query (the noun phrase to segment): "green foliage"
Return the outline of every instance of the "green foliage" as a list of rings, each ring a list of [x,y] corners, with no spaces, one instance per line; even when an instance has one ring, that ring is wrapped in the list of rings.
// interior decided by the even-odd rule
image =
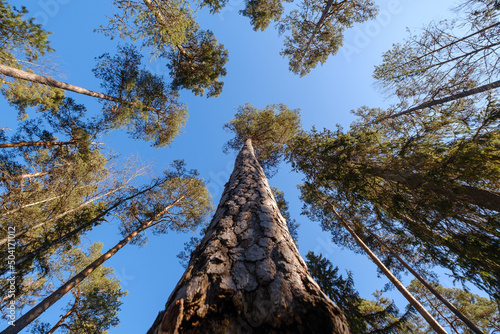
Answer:
[[[224,127],[228,132],[234,132],[235,137],[225,144],[224,151],[234,150],[239,151],[247,139],[251,139],[257,159],[261,165],[266,171],[271,172],[276,169],[281,159],[288,144],[299,130],[301,125],[299,109],[290,109],[284,104],[269,105],[263,109],[258,109],[247,103],[238,107],[235,116],[230,122],[225,124]]]
[[[222,45],[217,43],[216,39],[210,31],[201,30],[193,16],[193,12],[185,1],[171,0],[159,2],[147,0],[137,1],[125,1],[115,0],[114,4],[120,12],[111,17],[107,28],[101,27],[101,31],[112,37],[118,35],[123,38],[129,38],[133,41],[138,41],[152,53],[153,57],[160,57],[171,60],[168,67],[171,71],[173,89],[183,88],[192,90],[195,95],[204,95],[205,89],[209,89],[207,95],[217,97],[221,92],[223,83],[218,81],[219,77],[226,76],[226,71],[224,66],[228,59],[227,52]]]
[[[34,18],[26,18],[28,11],[24,6],[19,9],[10,5],[2,0],[0,3],[0,25],[3,29],[0,29],[0,63],[11,66],[18,64],[18,57],[22,57],[22,60],[29,62],[35,61],[49,53],[54,51],[50,46],[48,38],[50,34],[42,29],[41,25],[34,23]]]
[[[253,29],[257,31],[258,30],[264,31],[268,27],[271,22],[279,22],[282,16],[284,9],[283,2],[291,2],[294,0],[274,0],[270,1],[254,0],[245,0],[245,9],[240,11],[240,14],[249,18],[250,18]]]
[[[15,68],[33,72],[29,67],[32,66],[40,67],[37,63],[44,56],[54,51],[51,47],[48,39],[50,34],[42,29],[41,25],[34,23],[34,18],[26,18],[28,11],[24,6],[19,9],[8,4],[4,1],[0,1],[0,46],[0,63]],[[55,108],[61,103],[64,98],[64,93],[62,90],[17,79],[9,82],[6,78],[0,78],[0,84],[3,95],[8,101],[18,112],[18,118],[23,119],[27,118],[26,108],[37,107],[39,111],[45,111]]]
[[[454,288],[445,288],[437,284],[433,284],[434,288],[450,302],[458,308],[471,322],[475,324],[485,333],[495,333],[500,331],[500,315],[497,303],[462,289]],[[445,306],[429,291],[418,281],[415,278],[407,288],[431,314],[434,318],[440,322],[443,327],[451,327],[460,333],[470,333],[470,329],[453,313]],[[418,333],[426,333],[432,330],[420,318],[415,321],[414,327],[418,329]]]
[[[355,334],[374,333],[405,333],[408,328],[408,324],[413,316],[413,311],[409,310],[401,316],[398,309],[393,302],[386,298],[382,297],[382,293],[378,291],[374,294],[377,300],[373,301],[362,299],[355,288],[352,273],[348,271],[346,279],[338,275],[338,267],[333,268],[332,263],[321,255],[316,255],[309,251],[306,257],[309,271],[320,287],[322,291],[336,303],[344,313],[351,333]]]
[[[131,46],[118,47],[118,53],[113,58],[108,54],[102,55],[93,71],[96,77],[103,80],[102,87],[106,90],[107,94],[118,98],[124,101],[119,103],[106,101],[104,107],[104,114],[111,128],[127,127],[130,134],[137,139],[152,140],[155,147],[168,146],[178,134],[186,122],[188,112],[186,106],[178,102],[178,93],[169,89],[162,77],[155,75],[148,71],[139,68],[141,64],[141,56],[135,47]]]
[[[181,46],[174,48],[168,53],[170,74],[173,78],[172,86],[174,89],[183,88],[191,90],[194,94],[203,96],[207,88],[207,97],[217,97],[222,91],[224,83],[219,81],[218,78],[226,75],[225,65],[228,60],[228,52],[222,44],[218,44],[216,39],[211,31],[197,30],[191,31],[187,34],[187,41]]]
[[[130,201],[120,213],[122,234],[127,235],[149,221],[155,221],[148,227],[154,235],[164,234],[171,230],[178,232],[193,231],[206,219],[212,209],[211,198],[203,180],[199,178],[196,170],[186,170],[184,161],[178,159],[172,163],[170,170],[166,170],[163,178],[158,182],[158,186]],[[148,240],[139,234],[131,243],[144,244]],[[161,213],[168,207],[167,213]],[[160,218],[154,218],[160,213]]]
[[[293,10],[279,24],[279,30],[282,34],[287,33],[281,55],[289,58],[289,68],[294,74],[305,75],[319,63],[323,64],[329,56],[337,53],[343,42],[343,33],[346,28],[350,28],[355,23],[360,23],[376,17],[377,8],[372,0],[336,1],[302,0],[297,9]]]
[[[120,299],[128,293],[121,290],[119,280],[113,276],[113,269],[108,267],[100,266],[85,280],[72,290],[73,297],[64,310],[66,314],[63,322],[51,328],[45,323],[39,324],[33,328],[32,333],[46,334],[50,330],[61,329],[62,332],[69,333],[96,334],[103,334],[107,333],[110,327],[117,327],[119,323],[118,314],[122,303]],[[90,246],[87,254],[77,248],[73,248],[62,255],[60,269],[70,272],[70,277],[76,274],[102,255],[101,251],[103,247],[103,243],[95,243]],[[61,273],[59,278],[63,279]]]
[[[302,188],[309,216],[322,222],[325,229],[338,231],[328,207],[320,199],[326,197],[342,210],[348,219],[354,221],[361,234],[366,234],[363,230],[390,237],[397,250],[414,258],[411,254],[416,248],[423,256],[418,259],[432,265],[438,264],[450,269],[456,279],[469,280],[494,296],[499,296],[500,259],[497,252],[499,219],[497,201],[500,171],[498,152],[499,135],[498,128],[498,107],[493,98],[488,105],[481,109],[470,108],[467,118],[454,114],[452,109],[445,110],[447,117],[421,117],[374,124],[371,120],[379,113],[376,109],[361,108],[357,113],[365,119],[353,125],[350,131],[343,130],[303,133],[299,135],[292,146],[290,157],[296,169],[305,173],[307,182]]]

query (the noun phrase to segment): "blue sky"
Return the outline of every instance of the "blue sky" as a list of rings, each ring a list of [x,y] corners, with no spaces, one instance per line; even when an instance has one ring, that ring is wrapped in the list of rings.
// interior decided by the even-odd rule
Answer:
[[[300,108],[304,129],[310,129],[313,125],[332,129],[337,123],[347,127],[353,119],[350,110],[366,105],[373,107],[388,105],[376,88],[372,76],[374,65],[380,63],[382,53],[407,36],[406,28],[417,29],[432,20],[441,19],[451,15],[448,10],[455,2],[450,0],[383,0],[377,1],[382,13],[377,20],[357,25],[345,34],[344,49],[302,79],[288,71],[288,62],[279,55],[282,43],[276,30],[270,28],[264,32],[253,32],[247,18],[237,15],[244,3],[240,0],[231,0],[221,14],[211,15],[203,11],[198,14],[202,28],[212,30],[217,38],[230,51],[224,90],[218,98],[196,97],[188,91],[181,92],[181,101],[189,105],[189,119],[180,137],[168,148],[152,149],[147,142],[131,140],[124,132],[115,131],[101,140],[125,158],[131,155],[139,156],[146,163],[152,162],[158,175],[173,159],[185,159],[189,168],[196,168],[208,184],[216,206],[231,171],[235,155],[222,153],[222,146],[231,137],[221,127],[233,117],[236,106],[249,102],[259,108],[274,103],[285,103],[291,108]],[[90,71],[95,65],[94,58],[105,52],[114,53],[118,41],[92,31],[100,25],[105,25],[112,9],[111,1],[95,0],[41,0],[37,1],[7,1],[14,5],[25,5],[47,31],[52,31],[52,46],[56,51],[54,60],[59,66],[59,73],[51,75],[56,78],[91,90],[100,91],[99,82]],[[129,244],[104,265],[114,267],[116,274],[129,294],[123,301],[119,327],[110,329],[109,333],[145,333],[150,326],[184,271],[175,255],[183,249],[183,243],[194,235],[169,233],[161,236],[149,235],[149,242],[143,248]],[[323,254],[343,271],[353,271],[356,286],[364,298],[370,298],[372,292],[383,287],[387,280],[377,277],[375,266],[365,256],[341,249],[332,244],[328,234],[321,231],[317,224],[300,215],[302,206],[296,186],[302,178],[287,165],[282,165],[278,174],[270,180],[270,184],[283,190],[290,205],[291,214],[301,225],[299,231],[299,249],[303,257],[310,250]],[[87,245],[95,241],[103,241],[105,251],[121,239],[115,222],[95,228],[84,240]],[[14,110],[0,100],[2,126],[16,127]],[[67,93],[79,103],[85,104],[90,113],[98,113],[101,107],[93,98]],[[50,308],[41,318],[55,324],[66,301],[62,300]],[[156,73],[168,76],[168,69],[161,63],[149,62],[145,59],[146,66]],[[388,295],[397,300],[401,309],[406,304],[394,290]],[[442,284],[451,286],[452,282],[444,276]],[[411,278],[405,277],[403,283],[408,284]]]

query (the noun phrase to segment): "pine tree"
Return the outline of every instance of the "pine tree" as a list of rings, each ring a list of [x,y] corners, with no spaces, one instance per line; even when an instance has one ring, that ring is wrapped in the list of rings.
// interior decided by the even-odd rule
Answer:
[[[1,334],[9,334],[18,333],[35,320],[47,309],[87,278],[90,274],[96,270],[107,260],[129,243],[136,244],[143,244],[147,241],[140,233],[147,229],[151,229],[154,234],[163,234],[169,230],[184,231],[195,229],[203,220],[211,208],[209,195],[203,181],[199,179],[196,171],[186,171],[183,161],[175,161],[171,171],[166,171],[165,182],[161,183],[159,187],[143,194],[140,198],[135,198],[120,212],[119,216],[122,222],[121,228],[124,238],[105,253],[84,268],[78,273],[69,279],[57,289],[18,319]]]
[[[162,1],[143,0],[125,1],[114,0],[114,5],[119,11],[110,18],[108,26],[98,29],[113,38],[118,35],[123,38],[129,38],[133,41],[139,41],[143,46],[151,49],[153,58],[160,57],[169,60],[168,68],[173,79],[172,88],[183,88],[191,90],[194,94],[203,96],[207,90],[207,97],[217,97],[222,91],[223,83],[218,79],[226,75],[225,65],[228,60],[228,53],[222,44],[218,43],[212,32],[200,29],[199,25],[195,20],[191,9],[188,3],[174,0]]]
[[[46,323],[40,323],[34,326],[31,332],[34,334],[52,334],[60,328],[62,332],[71,333],[75,332],[89,334],[107,333],[109,328],[118,326],[119,320],[117,316],[120,309],[121,299],[127,292],[121,290],[120,283],[113,275],[113,269],[108,267],[101,266],[90,275],[86,281],[76,287],[71,291],[73,296],[64,309],[65,312],[56,324],[52,326]],[[64,280],[63,276],[71,276],[78,272],[90,263],[102,255],[101,251],[103,247],[103,243],[95,243],[90,246],[87,254],[75,247],[63,254],[59,260],[60,264],[59,280]]]
[[[500,313],[496,302],[459,288],[446,288],[434,282],[433,286],[462,312],[466,314],[484,333],[494,333],[500,330]],[[455,315],[447,308],[418,281],[414,278],[408,288],[430,311],[444,326],[451,328],[454,332],[461,333],[469,333],[470,329]],[[417,329],[419,333],[428,331],[427,327],[417,319],[413,325]]]
[[[324,292],[337,303],[344,312],[351,334],[373,333],[404,333],[408,328],[408,322],[413,318],[413,310],[407,310],[404,315],[399,315],[399,311],[394,302],[382,296],[382,293],[378,291],[374,293],[376,300],[374,301],[361,298],[358,292],[354,287],[354,281],[352,272],[348,271],[346,278],[338,274],[339,267],[333,267],[332,263],[321,255],[317,255],[312,252],[308,252],[306,262],[310,273]]]
[[[160,313],[148,333],[167,333],[176,332],[191,333],[201,331],[216,333],[251,331],[255,330],[268,333],[289,332],[302,333],[309,332],[348,333],[344,318],[340,309],[325,295],[307,272],[305,264],[297,250],[286,227],[286,223],[280,214],[266,178],[254,154],[251,139],[247,139],[235,162],[235,168],[226,187],[215,215],[202,240],[193,255],[185,273],[168,300],[165,310]]]
[[[372,0],[331,0],[327,1],[311,0],[302,0],[299,5],[299,9],[292,10],[279,24],[280,33],[287,33],[284,43],[284,48],[280,54],[289,58],[289,68],[292,73],[304,76],[320,63],[325,63],[329,56],[336,54],[343,43],[343,33],[346,28],[350,28],[354,23],[367,21],[376,17],[377,8]]]
[[[361,231],[367,229],[380,235],[388,235],[392,245],[413,265],[418,267],[424,263],[443,266],[451,270],[455,278],[472,282],[497,298],[499,294],[498,278],[500,263],[496,250],[498,243],[498,164],[496,144],[498,140],[497,108],[495,102],[463,121],[450,117],[436,120],[431,118],[374,124],[369,121],[378,110],[363,108],[358,113],[364,118],[353,125],[349,131],[339,130],[318,132],[314,130],[298,137],[290,156],[297,169],[306,173],[306,186],[327,194],[350,220],[355,221]],[[320,206],[313,211],[313,216],[321,217]],[[310,204],[316,200],[303,193]]]

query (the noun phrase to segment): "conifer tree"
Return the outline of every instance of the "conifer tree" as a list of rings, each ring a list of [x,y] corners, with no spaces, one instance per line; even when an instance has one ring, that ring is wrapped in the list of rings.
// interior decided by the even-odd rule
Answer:
[[[106,333],[110,327],[115,327],[119,325],[118,312],[122,303],[120,299],[128,293],[125,291],[121,290],[120,283],[113,275],[113,269],[108,267],[101,266],[90,275],[87,280],[78,285],[71,291],[72,297],[64,309],[65,313],[60,318],[53,326],[44,322],[35,325],[31,331],[34,334],[50,334],[56,332],[91,334]],[[102,255],[101,251],[103,247],[103,243],[95,243],[90,246],[87,254],[75,247],[71,249],[60,257],[59,271],[58,275],[60,280],[64,280],[64,276],[71,276],[78,272],[90,263]]]
[[[280,213],[264,173],[254,152],[252,143],[255,139],[256,150],[262,159],[279,156],[273,153],[272,138],[286,138],[298,130],[298,114],[290,111],[284,105],[280,105],[281,112],[276,114],[269,108],[259,111],[247,104],[238,111],[235,119],[228,124],[235,132],[236,138],[230,142],[234,146],[237,141],[244,141],[244,145],[237,157],[234,169],[211,223],[207,228],[204,236],[191,258],[188,268],[169,298],[165,310],[160,313],[148,333],[186,333],[203,331],[212,333],[245,332],[255,331],[268,333],[289,332],[302,333],[311,332],[348,333],[342,312],[320,289],[305,269],[305,265],[286,227],[286,223]],[[292,121],[293,127],[284,122],[272,122],[273,126],[267,130],[261,126],[269,121],[283,116]],[[283,140],[277,146],[279,150],[288,140]],[[270,135],[275,132],[283,136]]]
[[[163,1],[151,0],[142,0],[126,1],[114,0],[114,5],[118,11],[109,18],[109,26],[98,29],[111,37],[118,36],[140,42],[152,52],[152,58],[161,57],[169,60],[168,68],[173,79],[172,88],[183,88],[191,90],[194,94],[203,96],[206,89],[208,97],[216,97],[222,92],[223,83],[218,79],[226,75],[225,65],[228,59],[228,53],[222,44],[218,43],[212,32],[208,30],[202,30],[194,19],[192,10],[187,2],[172,0]]]
[[[500,313],[496,302],[459,288],[445,288],[439,284],[433,283],[434,287],[464,313],[485,333],[494,333],[500,330]],[[451,312],[433,295],[418,281],[414,279],[408,287],[408,288],[430,311],[443,325],[458,333],[469,333],[470,329],[455,315]],[[428,327],[421,323],[421,319],[415,318],[413,325],[413,331],[416,333],[423,333],[428,332]]]
[[[107,260],[130,242],[134,244],[142,244],[147,241],[140,233],[147,229],[151,229],[155,235],[166,233],[170,230],[179,231],[185,231],[195,229],[203,220],[211,208],[209,195],[203,181],[199,179],[197,171],[187,171],[182,161],[174,161],[172,171],[165,171],[166,180],[157,188],[144,194],[139,198],[135,198],[118,214],[122,222],[121,229],[124,238],[108,251],[88,265],[22,316],[15,321],[13,325],[4,330],[1,334],[10,334],[17,333],[34,321],[48,308],[83,281]]]
[[[358,292],[354,287],[354,281],[352,272],[348,271],[346,278],[338,274],[339,267],[333,267],[332,263],[321,255],[317,255],[312,252],[308,252],[306,262],[310,273],[324,292],[337,303],[344,312],[351,333],[404,333],[408,328],[413,316],[413,310],[409,309],[401,316],[397,307],[394,302],[382,296],[380,290],[374,293],[376,300],[374,301],[361,298]]]

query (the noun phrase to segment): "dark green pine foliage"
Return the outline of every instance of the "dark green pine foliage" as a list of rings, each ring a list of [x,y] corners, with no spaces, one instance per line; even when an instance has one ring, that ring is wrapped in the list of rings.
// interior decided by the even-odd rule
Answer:
[[[273,0],[269,1],[259,0],[245,0],[245,5],[244,9],[239,11],[240,14],[249,18],[252,26],[255,31],[264,31],[269,26],[271,22],[279,22],[285,9],[284,6],[284,2],[291,2],[294,0]],[[211,14],[220,13],[227,4],[227,0],[202,0],[200,5],[209,7]]]
[[[49,38],[50,33],[42,29],[41,25],[34,23],[34,18],[27,18],[28,12],[25,7],[18,8],[14,7],[2,0],[0,4],[0,44],[0,64],[6,65],[27,71],[32,71],[30,67],[34,67],[38,69],[40,65],[47,65],[40,62],[42,58],[55,50],[50,47]],[[15,79],[11,81],[5,78],[0,78],[0,85],[2,93],[9,103],[16,108],[19,114],[19,119],[27,118],[26,109],[32,107],[37,107],[41,111],[45,111],[58,106],[64,97],[64,93],[62,90],[38,84]]]
[[[225,153],[230,150],[239,151],[247,139],[250,138],[254,147],[256,156],[259,162],[266,173],[273,175],[277,170],[278,165],[284,157],[284,153],[289,144],[300,129],[301,125],[299,109],[289,109],[285,104],[279,104],[269,105],[262,109],[258,109],[248,103],[238,107],[234,118],[223,126],[227,131],[234,133],[235,137],[226,143],[224,147]]]
[[[498,306],[496,302],[480,296],[463,289],[455,288],[446,288],[436,283],[432,284],[436,290],[454,305],[485,333],[496,333],[500,331],[500,315]],[[450,328],[452,332],[465,333],[471,333],[469,328],[444,305],[418,281],[415,278],[408,287],[408,289],[444,327]],[[418,334],[428,333],[430,330],[425,322],[419,317],[415,317],[412,326],[412,332]]]
[[[170,74],[173,77],[172,86],[175,89],[183,88],[191,90],[194,94],[203,96],[206,88],[207,92],[207,97],[217,97],[222,91],[224,83],[218,80],[219,77],[225,76],[227,72],[224,66],[228,59],[228,53],[221,44],[218,44],[214,34],[210,31],[200,30],[188,31],[186,42],[172,49],[168,54]]]
[[[53,325],[43,322],[33,326],[31,332],[34,334],[45,334],[54,332],[67,333],[98,334],[106,334],[111,327],[117,327],[119,323],[118,314],[122,303],[120,299],[128,293],[121,289],[119,280],[113,276],[114,270],[111,268],[102,266],[97,269],[83,282],[71,291],[72,296],[66,307],[63,308],[63,314],[57,323]],[[61,279],[68,274],[73,275],[102,255],[101,252],[103,247],[103,243],[94,243],[89,247],[88,254],[75,247],[62,254],[59,260],[61,264],[59,268],[58,276]]]
[[[328,212],[328,208],[321,198],[329,198],[352,221],[356,222],[358,232],[362,235],[376,234],[385,236],[399,253],[404,253],[410,263],[419,268],[422,261],[432,266],[438,264],[451,270],[456,279],[470,281],[496,298],[500,297],[500,260],[498,252],[500,221],[498,203],[500,184],[498,113],[496,99],[492,99],[483,109],[470,109],[466,119],[447,110],[447,117],[422,117],[418,119],[405,118],[401,120],[375,124],[371,121],[378,113],[377,109],[361,108],[357,113],[364,119],[353,125],[349,131],[335,130],[313,131],[299,135],[289,156],[296,169],[306,173],[306,182],[303,188],[303,197],[308,204],[311,217],[320,221],[326,229],[334,230],[335,220]],[[380,249],[374,241],[373,249]],[[421,255],[418,259],[412,253]]]
[[[292,10],[279,24],[279,32],[285,35],[284,47],[280,54],[289,58],[289,68],[292,73],[304,76],[320,63],[324,64],[330,55],[335,55],[343,43],[343,36],[345,29],[350,28],[355,23],[360,23],[375,18],[378,11],[375,3],[371,0],[331,0],[327,1],[311,0],[302,0],[298,5],[298,9]]]
[[[343,311],[346,317],[350,332],[353,334],[374,333],[407,333],[409,324],[414,315],[413,311],[407,310],[403,315],[399,315],[399,311],[394,302],[382,297],[380,292],[375,292],[376,300],[374,301],[368,300],[361,298],[358,292],[355,288],[352,273],[348,271],[346,278],[338,274],[339,267],[333,267],[332,263],[321,255],[317,255],[312,252],[308,252],[306,261],[309,271],[321,288]]]
[[[172,81],[172,89],[183,88],[191,90],[195,95],[204,95],[206,89],[208,97],[216,97],[221,93],[223,84],[219,79],[226,75],[225,63],[228,59],[228,53],[222,44],[218,43],[212,32],[200,28],[193,15],[194,13],[187,2],[172,0],[158,2],[149,0],[122,1],[114,0],[114,5],[118,11],[109,19],[109,26],[98,29],[111,37],[118,36],[140,42],[151,54],[153,58],[163,58],[169,60],[168,67],[171,71]]]
[[[117,97],[124,101],[120,103],[105,101],[104,106],[105,120],[111,128],[117,128],[126,127],[133,138],[138,139],[152,140],[155,147],[160,147],[169,145],[177,135],[186,122],[188,112],[186,106],[178,102],[179,93],[169,88],[162,77],[140,68],[142,56],[135,47],[131,46],[119,47],[116,55],[112,57],[108,53],[100,56],[97,64],[93,71],[96,77],[103,80],[101,85],[105,90],[107,95]]]

